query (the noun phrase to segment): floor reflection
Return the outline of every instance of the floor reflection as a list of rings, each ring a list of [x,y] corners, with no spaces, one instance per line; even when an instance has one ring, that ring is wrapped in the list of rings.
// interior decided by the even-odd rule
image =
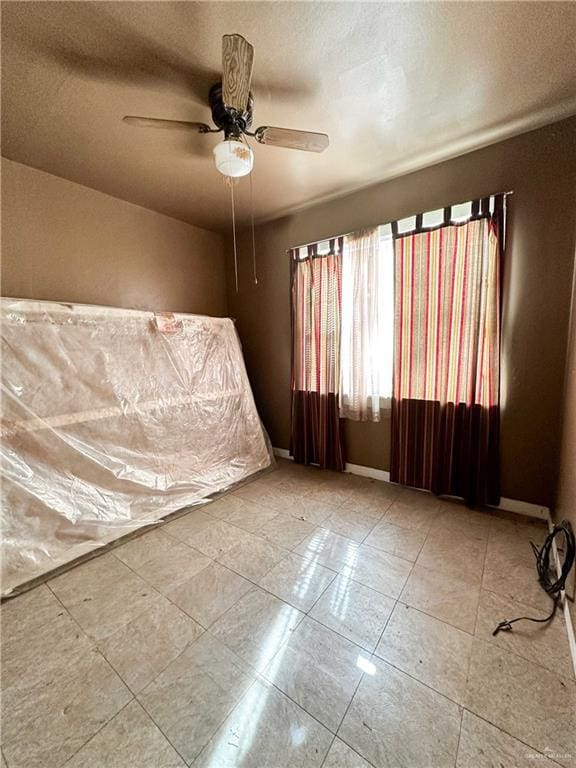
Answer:
[[[255,681],[233,711],[215,738],[212,744],[208,744],[200,762],[208,768],[222,768],[242,765],[246,756],[249,754],[260,728],[260,722],[267,709],[269,694],[272,687]],[[281,664],[289,639],[299,624],[294,625],[294,614],[298,613],[296,608],[283,603],[277,616],[263,640],[259,657],[254,664],[255,668],[269,674]],[[290,729],[292,746],[297,747],[305,741],[307,731],[301,726],[293,725]],[[230,754],[233,747],[234,753]]]
[[[201,763],[212,768],[222,768],[226,766],[241,766],[252,748],[261,725],[261,720],[266,712],[270,688],[256,682],[246,693],[213,743],[206,748],[206,758],[210,761]],[[256,665],[258,669],[265,669],[266,677],[273,680],[283,662],[291,634],[298,628],[291,626],[293,607],[284,606],[271,626],[261,647],[261,652]],[[317,570],[323,567],[319,561],[331,534],[329,530],[319,529],[310,541],[306,553],[302,554],[299,570],[293,585],[292,592],[297,599],[303,599],[309,591]],[[332,596],[334,611],[342,618],[348,610],[349,599],[347,584],[343,580]],[[289,728],[291,747],[297,747],[303,744],[306,738],[306,730],[303,726],[295,724]],[[344,564],[347,569],[353,570],[358,558],[358,546],[351,542],[344,555]],[[362,656],[358,656],[357,665],[364,673],[375,674],[374,664]]]

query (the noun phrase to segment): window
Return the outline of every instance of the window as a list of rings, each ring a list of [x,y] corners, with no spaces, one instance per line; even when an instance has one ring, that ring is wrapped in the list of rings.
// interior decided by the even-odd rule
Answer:
[[[370,233],[360,233],[364,241],[359,243],[358,238],[345,238],[342,267],[342,311],[340,395],[341,415],[351,418],[379,420],[380,407],[389,407],[392,390],[394,286],[394,252],[391,225],[385,225]]]
[[[382,408],[390,407],[393,391],[395,332],[409,347],[414,359],[412,382],[425,371],[432,377],[436,362],[425,340],[448,323],[452,327],[452,317],[462,316],[460,302],[452,312],[451,300],[444,299],[446,284],[454,268],[462,263],[457,285],[461,287],[468,268],[463,255],[473,248],[457,235],[468,231],[478,237],[480,230],[476,222],[493,216],[496,202],[494,197],[450,206],[409,217],[396,222],[292,250],[294,284],[293,293],[294,352],[293,390],[334,394],[339,417],[379,422]],[[453,358],[463,352],[455,339],[465,338],[459,326],[447,339],[441,351],[443,361],[446,349],[452,349],[449,379],[464,387],[467,381]],[[403,262],[406,266],[395,272],[399,243],[412,249]],[[406,329],[423,322],[425,330],[415,341]],[[450,237],[460,243],[458,251],[447,251],[443,238]],[[395,316],[395,311],[404,306],[412,308],[410,317]],[[430,264],[426,261],[426,247],[437,261]],[[395,297],[395,283],[405,288]],[[428,275],[433,275],[435,285],[428,285]],[[437,304],[438,312],[427,317]],[[424,338],[422,350],[418,345],[420,337]],[[396,359],[404,359],[401,354],[396,349]],[[450,318],[443,317],[445,310],[450,312]]]

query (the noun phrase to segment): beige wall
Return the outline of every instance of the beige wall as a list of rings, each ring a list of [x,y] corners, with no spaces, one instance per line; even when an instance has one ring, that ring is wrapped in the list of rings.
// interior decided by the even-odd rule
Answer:
[[[288,248],[334,235],[502,191],[515,190],[509,201],[508,240],[504,285],[502,372],[502,491],[505,496],[547,505],[552,504],[558,469],[562,387],[569,312],[576,215],[576,118],[571,119],[316,206],[256,228],[260,284],[254,286],[251,280],[250,240],[247,232],[240,237],[240,292],[236,295],[232,282],[228,282],[229,312],[236,318],[257,403],[274,446],[288,448],[290,429],[290,321]],[[386,418],[379,424],[347,423],[348,461],[385,469],[389,467],[389,422]]]
[[[215,315],[226,315],[225,263],[221,236],[9,160],[2,159],[2,295],[7,296],[108,305],[142,309],[176,311]]]
[[[563,418],[563,433],[561,449],[560,467],[557,499],[553,518],[558,521],[564,518],[569,519],[576,532],[576,263],[575,265],[572,301],[571,324],[567,355]]]

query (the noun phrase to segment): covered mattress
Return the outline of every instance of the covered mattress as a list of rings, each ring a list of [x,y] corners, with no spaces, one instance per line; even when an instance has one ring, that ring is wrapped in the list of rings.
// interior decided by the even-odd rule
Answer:
[[[270,448],[256,410],[234,324],[230,319],[179,314],[167,317],[145,312],[93,306],[1,299],[2,337],[2,594],[7,594],[22,584],[142,526],[227,489],[272,463]]]

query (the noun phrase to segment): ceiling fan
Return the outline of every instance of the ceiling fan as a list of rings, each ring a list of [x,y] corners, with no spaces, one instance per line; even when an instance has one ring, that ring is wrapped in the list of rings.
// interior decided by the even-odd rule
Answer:
[[[243,140],[244,135],[252,137],[262,144],[322,153],[328,146],[329,138],[327,134],[260,125],[253,133],[249,130],[252,125],[254,102],[250,89],[254,54],[253,47],[241,34],[223,35],[222,58],[222,80],[211,87],[209,94],[209,104],[216,129],[204,123],[133,116],[123,116],[125,122],[142,127],[189,130],[201,133],[218,133],[223,131],[226,138],[213,149],[217,169],[226,176],[237,177],[250,174],[253,164],[253,151]]]

